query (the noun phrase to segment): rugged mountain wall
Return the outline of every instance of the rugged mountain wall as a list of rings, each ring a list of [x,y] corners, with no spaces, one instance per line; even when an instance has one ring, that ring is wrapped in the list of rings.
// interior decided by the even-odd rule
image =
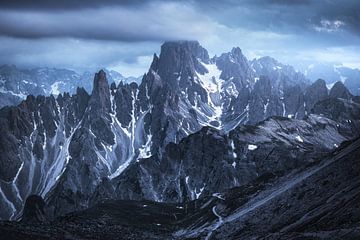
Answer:
[[[336,122],[325,117],[317,115],[309,115],[303,120],[297,120],[281,117],[272,117],[253,126],[249,125],[237,127],[228,134],[222,132],[210,127],[205,127],[180,141],[179,144],[171,143],[166,146],[166,150],[160,159],[156,156],[138,161],[132,165],[120,176],[110,181],[106,181],[100,184],[92,201],[97,202],[103,198],[132,199],[140,200],[145,199],[164,202],[183,202],[197,199],[201,196],[208,195],[234,187],[246,184],[260,176],[268,174],[282,175],[317,161],[336,148],[344,141],[360,134],[357,128],[359,124],[359,117],[353,122]]]
[[[17,107],[6,107],[0,110],[0,202],[2,219],[16,219],[28,196],[34,194],[42,196],[52,209],[54,215],[60,215],[71,211],[85,208],[105,197],[139,199],[144,198],[159,201],[179,202],[198,198],[199,196],[246,183],[272,168],[280,172],[296,167],[315,158],[318,152],[331,150],[345,140],[353,137],[358,117],[353,114],[334,117],[325,102],[313,111],[324,116],[308,115],[316,101],[328,98],[328,93],[321,81],[307,87],[305,78],[291,68],[283,66],[274,67],[270,64],[263,73],[268,75],[259,75],[259,70],[243,56],[239,48],[235,48],[230,52],[211,59],[205,49],[196,41],[164,42],[159,57],[155,55],[148,73],[144,75],[141,84],[108,84],[107,74],[103,70],[95,74],[92,93],[88,94],[84,89],[78,88],[75,95],[61,94],[56,97],[30,96]],[[350,113],[358,111],[358,107],[350,94],[347,99],[338,100],[353,109]],[[339,98],[346,96],[340,87],[333,95]],[[254,142],[241,142],[249,133]],[[275,114],[281,117],[260,122]],[[243,128],[237,127],[247,123],[256,125]],[[281,156],[287,161],[278,161]]]

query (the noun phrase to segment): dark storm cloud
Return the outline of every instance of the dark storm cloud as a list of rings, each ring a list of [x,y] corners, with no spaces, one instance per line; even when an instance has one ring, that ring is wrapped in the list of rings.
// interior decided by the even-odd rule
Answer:
[[[159,4],[155,3],[148,3],[136,8],[127,8],[123,6],[95,8],[76,10],[73,9],[65,11],[37,11],[33,10],[25,11],[0,9],[0,35],[9,37],[34,39],[39,38],[48,38],[65,37],[85,39],[112,40],[128,42],[149,41],[159,41],[188,38],[186,39],[194,39],[209,34],[209,20],[206,16],[198,14],[187,6],[183,6],[170,3]]]
[[[124,0],[120,1],[112,0],[56,0],[40,0],[36,1],[22,0],[0,0],[0,63],[22,64],[26,66],[43,64],[68,67],[100,66],[119,65],[131,67],[140,64],[147,66],[146,62],[153,52],[158,51],[160,44],[166,40],[189,39],[199,40],[213,54],[218,54],[235,46],[241,46],[251,56],[272,55],[284,61],[292,60],[295,54],[301,59],[314,57],[314,53],[320,60],[338,56],[348,57],[348,62],[356,62],[358,57],[353,52],[360,48],[360,1],[356,0],[199,0]]]
[[[91,0],[65,1],[45,0],[34,1],[18,0],[13,1],[3,0],[0,4],[0,35],[21,38],[73,37],[74,38],[128,41],[159,41],[188,38],[197,38],[206,35],[207,24],[204,15],[213,21],[232,28],[246,28],[253,31],[257,30],[284,33],[306,33],[321,32],[325,35],[336,30],[346,31],[360,36],[360,1],[354,0],[335,1],[331,0],[245,0],[239,1],[231,0],[219,1],[215,0],[201,1],[188,0],[182,1],[174,1],[124,0],[120,1],[110,0],[101,1]],[[195,8],[197,12],[187,14],[191,8]]]
[[[34,1],[24,0],[2,0],[0,4],[1,8],[11,9],[36,10],[42,9],[43,10],[57,10],[76,9],[93,8],[107,6],[135,6],[143,4],[148,1],[138,0],[80,0],[38,0]]]
[[[290,0],[244,0],[240,1],[230,0],[220,1],[211,0],[209,1],[193,1],[196,6],[200,9],[210,11],[212,16],[216,18],[221,23],[233,27],[241,27],[253,30],[268,30],[287,33],[298,32],[312,32],[316,31],[316,26],[321,27],[322,25],[321,21],[343,21],[342,30],[350,32],[360,36],[360,1],[356,0]]]
[[[360,36],[360,1],[354,1],[346,0],[344,1],[328,1],[326,5],[324,3],[323,5],[319,4],[319,14],[311,19],[321,24],[321,20],[340,21],[344,22],[344,29]]]
[[[308,0],[271,0],[270,2],[274,4],[278,4],[291,5],[297,5],[308,4],[312,1]]]

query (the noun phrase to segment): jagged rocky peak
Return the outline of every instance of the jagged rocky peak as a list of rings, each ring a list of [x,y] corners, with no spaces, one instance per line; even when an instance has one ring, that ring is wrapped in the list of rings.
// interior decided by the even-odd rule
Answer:
[[[269,69],[273,70],[277,68],[274,66],[278,66],[276,60],[270,57],[265,56],[267,57],[263,57],[255,59],[254,59],[250,62],[251,64],[252,69],[259,75],[268,75],[266,74]]]
[[[76,92],[76,96],[89,96],[89,95],[86,90],[82,87],[77,87]],[[61,96],[60,94],[59,96]]]
[[[242,56],[242,52],[240,48],[241,47],[234,47],[233,49],[232,47],[231,53],[236,56],[239,55],[237,56]]]
[[[207,50],[200,45],[198,41],[188,41],[182,40],[184,41],[173,41],[165,42],[161,47],[161,51],[160,58],[163,57],[163,58],[169,54],[176,54],[178,58],[187,57],[193,57],[198,58],[202,61],[208,63],[210,59]],[[182,59],[185,60],[187,59]]]
[[[235,79],[234,83],[235,82],[241,84],[236,87],[246,86],[249,82],[253,80],[254,76],[253,72],[247,59],[243,54],[239,47],[234,47],[230,52],[221,54],[220,57],[216,57],[216,64],[218,68],[222,71],[220,77],[222,79],[227,80],[231,79]]]
[[[286,72],[287,74],[296,72],[294,68],[293,67],[289,65],[285,65],[273,58],[269,56],[265,56],[257,59],[252,60],[251,63],[252,68],[253,68],[258,75],[268,75],[269,73],[280,72]]]
[[[159,58],[155,55],[152,65],[152,71],[156,72],[160,76],[162,80],[167,82],[173,89],[177,89],[179,85],[180,86],[186,86],[192,82],[197,73],[203,74],[207,72],[207,70],[203,65],[203,63],[209,63],[210,59],[207,50],[200,45],[197,41],[173,41],[171,42],[165,42],[161,47],[161,52]]]
[[[229,60],[227,61],[234,64],[238,63],[241,63],[248,62],[247,58],[243,55],[242,50],[238,47],[234,47],[230,52],[221,54],[221,56],[217,59],[219,60],[223,59],[224,60]]]
[[[292,66],[283,64],[271,57],[265,56],[251,61],[251,67],[255,72],[257,76],[264,75],[269,76],[272,80],[274,86],[281,86],[281,88],[284,88],[296,85],[299,85],[303,90],[310,84],[309,80],[300,72],[295,70]]]
[[[246,55],[243,55],[242,51],[239,47],[236,47],[232,48],[232,49],[230,53],[231,59],[235,61],[237,63],[249,64],[248,63],[248,59],[244,56]]]
[[[305,92],[305,102],[307,110],[311,110],[311,109],[314,105],[317,102],[326,99],[328,96],[328,92],[325,81],[321,79],[319,79],[316,81],[307,88]]]
[[[158,57],[156,53],[154,53],[153,58],[153,60],[150,67],[150,70],[155,70],[155,72],[158,68],[159,57]],[[143,77],[144,78],[146,75],[143,76]]]
[[[90,102],[92,104],[107,112],[110,111],[111,107],[110,94],[110,90],[105,71],[104,70],[100,70],[99,72],[95,74],[92,94]]]
[[[324,91],[325,88],[325,90],[327,89],[325,80],[321,79],[316,80],[310,87],[313,88],[315,88],[320,91]]]
[[[337,81],[331,89],[329,95],[330,97],[335,98],[351,99],[352,98],[352,94],[349,91],[341,81]]]
[[[319,79],[313,83],[307,88],[306,92],[309,93],[316,94],[321,98],[323,99],[327,97],[328,95],[328,89],[327,89],[325,80],[321,79]],[[320,98],[319,100],[321,100]]]
[[[106,74],[104,70],[100,70],[99,72],[95,74],[94,81],[93,95],[95,93],[99,93],[100,91],[104,91],[109,89],[109,86],[106,78]]]

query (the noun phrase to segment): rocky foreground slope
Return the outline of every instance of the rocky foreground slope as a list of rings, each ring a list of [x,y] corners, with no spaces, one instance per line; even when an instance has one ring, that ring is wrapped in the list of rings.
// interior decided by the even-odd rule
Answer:
[[[310,163],[304,164],[299,168],[284,175],[271,173],[263,174],[255,180],[241,186],[185,203],[177,204],[143,201],[105,200],[86,210],[72,213],[51,222],[45,220],[47,208],[40,197],[32,197],[24,211],[23,219],[20,223],[12,222],[0,222],[0,236],[10,239],[120,239],[177,239],[358,239],[360,235],[360,214],[358,210],[360,197],[360,140],[356,139],[342,144],[339,148]]]

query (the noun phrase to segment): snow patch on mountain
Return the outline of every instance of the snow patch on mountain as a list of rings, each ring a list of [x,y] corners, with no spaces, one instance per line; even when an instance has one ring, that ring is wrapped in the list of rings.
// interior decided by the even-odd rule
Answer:
[[[203,74],[197,73],[198,81],[201,85],[206,91],[208,100],[207,105],[211,108],[212,112],[212,116],[207,120],[210,122],[217,121],[219,124],[219,127],[213,126],[217,128],[221,128],[222,124],[221,117],[223,113],[223,108],[221,103],[223,88],[224,80],[220,79],[221,72],[215,63],[208,64],[201,62],[202,65],[207,69],[207,73]]]
[[[64,85],[65,83],[62,81],[58,81],[60,82],[56,82],[51,85],[51,89],[50,94],[57,95],[59,95],[61,92],[60,88],[59,90],[60,85]]]
[[[299,142],[303,143],[304,141],[299,135],[294,138]]]
[[[248,150],[252,151],[257,149],[258,148],[257,145],[251,144],[248,145]]]

